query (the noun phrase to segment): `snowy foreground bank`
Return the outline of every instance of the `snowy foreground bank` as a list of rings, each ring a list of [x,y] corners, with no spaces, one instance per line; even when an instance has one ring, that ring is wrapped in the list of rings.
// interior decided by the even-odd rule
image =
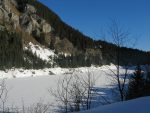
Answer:
[[[143,97],[141,98],[140,98],[128,101],[115,103],[113,104],[102,106],[88,111],[78,112],[81,113],[150,113],[150,97]]]

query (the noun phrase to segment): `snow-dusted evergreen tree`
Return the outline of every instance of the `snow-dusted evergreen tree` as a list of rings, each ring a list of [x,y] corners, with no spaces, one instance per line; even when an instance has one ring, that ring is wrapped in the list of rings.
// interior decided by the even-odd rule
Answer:
[[[143,96],[144,85],[145,83],[144,75],[142,71],[140,66],[138,65],[136,68],[135,72],[134,73],[131,77],[129,83],[127,97],[127,99],[131,99]]]

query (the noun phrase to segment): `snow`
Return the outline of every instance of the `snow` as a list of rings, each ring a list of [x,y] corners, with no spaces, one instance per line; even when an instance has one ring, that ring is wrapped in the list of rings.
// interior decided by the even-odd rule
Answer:
[[[121,102],[116,103],[108,105],[103,106],[93,109],[92,109],[88,111],[78,112],[81,113],[150,113],[150,107],[149,109],[150,103],[150,97],[143,97],[141,98],[140,98],[132,100]]]
[[[55,97],[53,97],[48,90],[51,89],[56,90],[58,82],[58,80],[63,78],[65,76],[69,76],[73,74],[75,74],[79,75],[84,78],[86,77],[89,72],[93,74],[96,79],[95,84],[95,88],[97,88],[99,94],[112,102],[116,101],[115,100],[114,96],[112,93],[112,89],[117,85],[113,83],[111,79],[111,76],[106,73],[112,74],[109,70],[110,69],[114,70],[115,66],[113,64],[109,66],[94,67],[96,66],[87,67],[75,68],[48,68],[36,70],[30,69],[27,70],[23,69],[15,69],[15,68],[7,70],[0,71],[0,78],[1,80],[5,78],[6,84],[8,91],[8,97],[6,103],[5,103],[7,107],[11,107],[12,105],[16,107],[21,109],[23,105],[26,107],[34,106],[33,105],[42,101],[42,103],[47,104],[47,103],[54,106],[51,109],[52,112],[57,105],[58,104]],[[95,104],[91,107],[96,107],[99,105]],[[124,68],[121,68],[121,71],[124,72]],[[133,73],[134,69],[133,71],[131,68],[130,73]],[[97,99],[101,99],[102,98],[96,97]],[[101,100],[102,102],[105,100]]]
[[[67,57],[72,55],[69,53],[59,52],[58,55],[65,55],[63,56]]]
[[[110,66],[108,65],[103,66],[99,67],[92,66],[90,67],[71,68],[62,68],[58,67],[54,68],[50,68],[38,69],[39,70],[33,69],[24,69],[22,68],[18,69],[14,68],[10,69],[0,70],[0,78],[10,78],[8,79],[15,78],[23,78],[30,77],[43,76],[56,75],[71,74],[77,72],[81,74],[84,73],[90,72],[95,74],[99,74],[103,75],[102,74],[106,77],[106,70],[108,73],[112,73],[108,71],[113,70],[115,70],[115,65],[111,64]],[[124,70],[122,67],[121,69],[122,73]],[[131,74],[133,71],[133,70],[129,70]],[[104,84],[103,82],[102,84]],[[104,81],[105,83],[105,80]]]
[[[8,91],[9,91],[8,95],[8,99],[6,105],[10,107],[13,105],[16,107],[21,108],[23,104],[23,102],[25,107],[29,107],[33,105],[34,104],[39,103],[42,99],[43,103],[52,103],[54,102],[54,98],[50,96],[50,92],[49,94],[48,89],[51,87],[55,87],[56,83],[57,80],[59,76],[45,76],[43,77],[32,77],[24,78],[8,79],[6,82]]]
[[[52,68],[48,69],[48,68],[36,70],[34,69],[28,69],[30,70],[24,69],[20,69],[12,68],[14,69],[6,70],[8,69],[4,70],[0,70],[0,78],[9,78],[7,79],[16,78],[25,78],[30,77],[45,76],[54,75],[63,74],[68,71],[69,71],[68,69],[56,68]]]
[[[52,60],[50,58],[50,57],[54,57],[55,55],[54,51],[47,48],[42,47],[38,45],[34,45],[34,44],[30,42],[26,48],[25,46],[25,50],[29,50],[33,52],[32,53],[37,55],[37,56],[43,60],[48,61]]]

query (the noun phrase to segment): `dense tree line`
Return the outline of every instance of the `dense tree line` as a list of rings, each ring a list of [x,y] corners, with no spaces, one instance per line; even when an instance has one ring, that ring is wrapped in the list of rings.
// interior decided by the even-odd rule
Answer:
[[[22,66],[23,60],[23,47],[21,38],[15,33],[10,33],[6,31],[0,31],[0,68],[7,68],[14,67],[12,66],[18,67]]]
[[[120,64],[123,65],[131,65],[144,64],[142,65],[146,64],[150,64],[150,53],[148,52],[143,51],[141,50],[130,48],[124,47],[120,47]],[[103,62],[101,63],[106,64],[112,63],[116,64],[116,53],[117,55],[116,51],[117,49],[116,45],[108,42],[99,40],[99,41],[96,42],[97,47],[99,44],[102,48],[101,49],[103,57]]]
[[[84,54],[79,54],[81,55],[71,56],[59,55],[58,58],[54,59],[56,63],[57,64],[61,67],[66,67],[64,68],[73,67],[81,67],[79,66],[83,67],[86,66],[90,66],[91,64],[87,62],[86,62]]]
[[[112,63],[116,64],[117,63],[116,58],[116,51],[117,47],[111,43],[103,42],[99,44],[102,45],[103,48],[99,49],[102,51],[102,58],[104,59],[100,59],[100,55],[99,54],[94,56],[94,55],[91,54],[87,55],[86,56],[85,52],[75,55],[70,56],[60,55],[55,59],[55,62],[61,67],[75,67],[86,66],[97,65],[99,66]],[[141,50],[129,48],[121,47],[120,56],[120,65],[134,65],[141,64],[145,65],[146,64],[150,64],[150,56],[148,52],[145,52]]]
[[[100,66],[102,65],[102,61],[100,60],[100,56],[95,56],[91,55],[87,56],[83,53],[77,55],[73,56],[75,55],[70,56],[60,55],[56,58],[54,60],[58,66],[59,65],[61,67],[66,67],[64,68],[73,67],[71,68],[78,67],[90,67],[92,65]]]

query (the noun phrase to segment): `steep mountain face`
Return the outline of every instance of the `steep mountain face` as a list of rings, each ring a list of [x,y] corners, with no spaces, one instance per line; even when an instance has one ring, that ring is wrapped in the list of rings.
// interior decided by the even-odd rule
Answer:
[[[15,44],[21,45],[19,49],[22,49],[21,52],[22,59],[19,61],[8,63],[10,67],[16,66],[16,62],[20,62],[19,66],[30,68],[35,68],[38,64],[39,68],[47,66],[56,66],[69,67],[86,66],[90,66],[91,64],[98,65],[113,63],[115,63],[114,59],[109,56],[114,55],[114,51],[116,48],[116,46],[102,41],[96,41],[84,35],[78,31],[66,24],[54,13],[48,8],[42,4],[35,0],[0,0],[0,27],[1,41],[5,36],[1,34],[7,35],[8,39],[3,41],[0,46],[5,50],[9,51],[10,46],[2,47],[4,46],[2,43],[8,43],[8,45],[12,44],[15,48]],[[137,50],[128,49],[124,49],[124,55],[130,57],[127,54],[130,50],[134,59],[136,53],[136,55],[140,54],[142,56],[139,58],[146,58],[145,62],[147,62],[147,53]],[[40,54],[37,54],[37,51],[41,50],[48,50],[47,54],[46,59],[41,59]],[[18,43],[12,43],[14,42],[9,40],[18,40],[18,38],[11,38],[8,34],[12,33],[14,36],[20,37],[20,41],[15,41]],[[0,52],[1,56],[5,56],[7,54]],[[16,53],[13,57],[16,58],[18,57]],[[34,49],[34,52],[31,48],[31,44]],[[5,60],[0,56],[1,61]],[[49,54],[49,53],[53,52],[53,55]],[[11,58],[7,58],[8,62]],[[5,63],[1,66],[4,67]],[[18,52],[15,49],[14,52]]]

